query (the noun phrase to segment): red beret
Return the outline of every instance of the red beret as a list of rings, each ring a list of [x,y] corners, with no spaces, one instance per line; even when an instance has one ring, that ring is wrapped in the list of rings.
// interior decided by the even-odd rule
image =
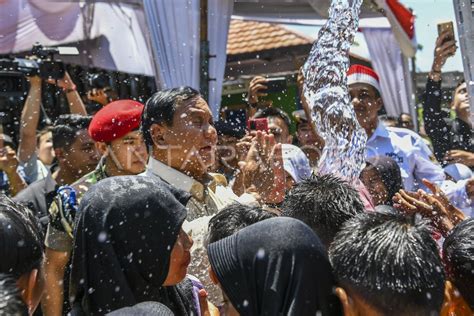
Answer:
[[[93,117],[88,129],[90,137],[95,141],[102,142],[109,142],[122,137],[132,131],[137,129],[140,125],[141,117],[144,107],[144,105],[139,102],[132,100],[119,100],[110,103],[97,112]]]

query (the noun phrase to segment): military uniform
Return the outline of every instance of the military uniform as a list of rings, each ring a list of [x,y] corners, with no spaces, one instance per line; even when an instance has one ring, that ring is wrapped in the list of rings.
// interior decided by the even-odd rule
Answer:
[[[57,195],[54,200],[49,209],[50,222],[48,226],[45,243],[48,248],[58,251],[64,252],[68,252],[72,250],[73,233],[76,209],[83,195],[87,192],[90,187],[99,181],[107,177],[105,170],[104,159],[102,159],[97,168],[74,183],[70,187],[74,190],[75,198],[75,205],[68,205],[68,201],[71,197],[72,190],[65,190]]]

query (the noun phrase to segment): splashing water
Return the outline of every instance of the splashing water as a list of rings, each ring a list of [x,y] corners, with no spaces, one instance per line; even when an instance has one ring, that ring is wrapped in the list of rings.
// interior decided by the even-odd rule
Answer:
[[[358,27],[358,19],[362,0],[353,0],[351,5],[348,0],[333,0],[329,12],[329,19],[320,31],[318,37],[304,66],[303,71],[305,79],[304,88],[304,94],[311,112],[311,118],[316,127],[318,134],[325,139],[325,146],[320,161],[319,169],[321,174],[332,173],[353,182],[358,178],[365,159],[365,146],[367,137],[364,130],[360,126],[352,107],[347,85],[347,72],[349,65],[349,49],[352,43],[354,35]]]

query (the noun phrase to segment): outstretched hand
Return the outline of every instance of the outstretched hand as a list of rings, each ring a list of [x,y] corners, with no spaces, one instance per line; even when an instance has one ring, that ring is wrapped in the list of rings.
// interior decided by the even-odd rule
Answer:
[[[394,207],[400,211],[409,214],[417,213],[430,220],[433,226],[440,231],[443,236],[446,236],[453,227],[466,218],[463,212],[451,204],[449,200],[441,189],[433,183],[423,178],[423,182],[433,194],[429,194],[421,189],[416,192],[409,192],[401,190],[394,196],[393,201],[395,202]]]
[[[465,219],[465,214],[459,209],[452,204],[449,199],[439,186],[430,181],[426,179],[421,180],[425,186],[432,192],[432,196],[443,205],[443,207],[447,210],[449,218],[454,226],[456,225]]]
[[[448,212],[440,202],[432,196],[421,190],[417,192],[407,192],[401,189],[392,200],[395,202],[394,207],[403,212],[409,214],[417,213],[426,218],[429,219],[433,227],[440,231],[443,236],[447,236],[449,232],[454,226],[449,218]]]
[[[474,153],[462,150],[451,150],[446,153],[446,155],[444,159],[449,163],[461,163],[469,167],[474,167]]]

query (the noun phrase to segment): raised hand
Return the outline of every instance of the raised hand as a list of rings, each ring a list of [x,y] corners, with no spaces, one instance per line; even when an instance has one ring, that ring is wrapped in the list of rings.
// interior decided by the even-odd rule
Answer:
[[[248,91],[248,102],[251,104],[257,104],[259,101],[259,97],[262,97],[267,96],[267,93],[261,91],[267,90],[267,86],[265,84],[267,81],[264,77],[260,76],[256,76],[251,80]]]
[[[6,146],[0,149],[0,169],[4,171],[8,174],[10,174],[16,172],[19,163],[15,152],[10,146]]]
[[[71,90],[75,90],[76,89],[76,85],[75,85],[67,71],[66,71],[64,76],[63,78],[58,80],[52,79],[47,79],[46,82],[57,86],[57,87],[61,88],[65,91]]]
[[[109,102],[109,97],[107,93],[104,89],[95,89],[96,88],[93,89],[87,93],[87,98],[88,100],[96,102],[102,105],[103,106],[107,105]]]
[[[263,202],[268,203],[279,203],[283,201],[285,194],[285,176],[283,168],[283,161],[281,144],[276,144],[273,135],[258,131],[250,146],[245,160],[238,163],[241,170],[241,180],[246,191],[250,191],[258,194]]]
[[[41,90],[41,86],[42,80],[39,76],[35,75],[36,76],[28,76],[26,77],[28,81],[29,82],[31,87],[40,88]]]
[[[432,67],[432,71],[435,72],[440,73],[442,68],[446,62],[448,58],[455,55],[457,48],[455,39],[451,38],[452,32],[446,31],[437,38],[436,43],[434,54],[434,59]]]

